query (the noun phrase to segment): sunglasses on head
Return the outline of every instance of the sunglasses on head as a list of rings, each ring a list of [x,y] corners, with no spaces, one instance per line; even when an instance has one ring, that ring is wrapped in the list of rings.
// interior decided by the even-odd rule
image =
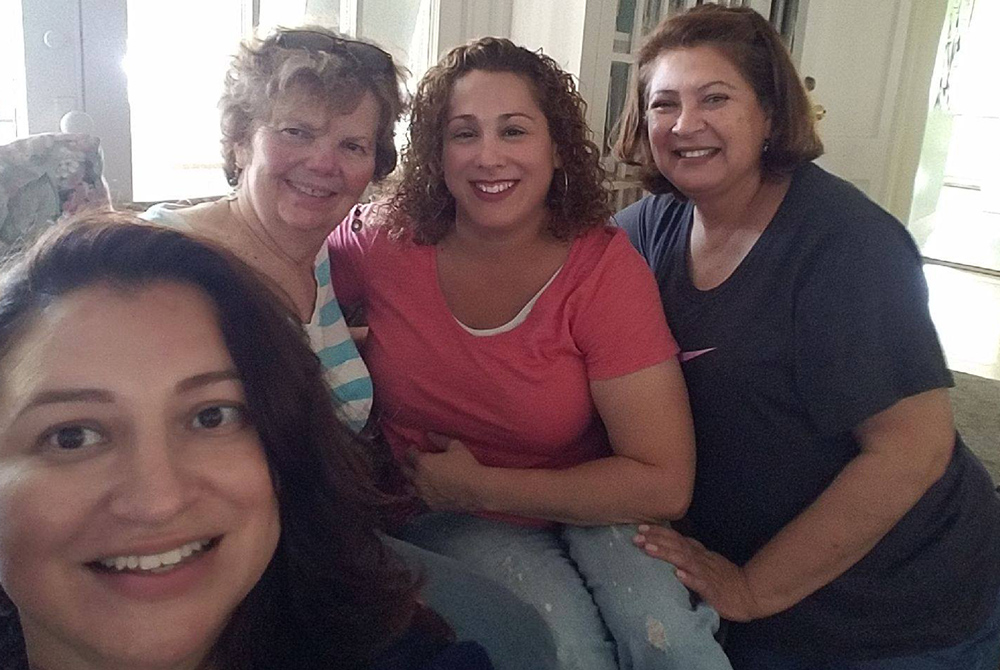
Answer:
[[[372,72],[395,76],[395,67],[391,55],[375,45],[355,40],[342,38],[312,30],[288,30],[280,33],[275,40],[276,45],[283,48],[325,52],[345,56],[360,68]]]

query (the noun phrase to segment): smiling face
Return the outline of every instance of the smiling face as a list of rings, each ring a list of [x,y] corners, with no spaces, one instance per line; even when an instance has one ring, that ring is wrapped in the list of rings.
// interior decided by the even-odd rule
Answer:
[[[237,162],[244,168],[239,189],[240,197],[248,200],[261,223],[275,235],[301,235],[325,237],[361,198],[374,173],[377,125],[379,116],[377,103],[372,93],[365,93],[350,113],[339,113],[300,91],[288,93],[276,102],[270,120],[255,130],[249,146],[236,148]]]
[[[127,292],[98,285],[81,289],[57,300],[33,320],[0,368],[0,583],[18,609],[31,662],[40,667],[195,667],[214,643],[235,608],[257,582],[273,556],[279,537],[278,507],[258,435],[245,416],[243,391],[210,302],[198,289],[172,282]]]
[[[770,122],[753,89],[729,59],[719,50],[709,45],[663,52],[651,65],[647,96],[646,123],[653,159],[660,172],[683,193],[697,202],[700,198],[725,198],[741,189],[755,187],[761,180],[761,158],[764,142],[770,133]]]
[[[530,84],[522,76],[512,73],[474,70],[455,81],[450,95],[443,141],[443,165],[445,182],[456,203],[456,225],[499,231],[526,228],[542,230],[548,221],[546,198],[558,160],[545,115],[537,104]]]

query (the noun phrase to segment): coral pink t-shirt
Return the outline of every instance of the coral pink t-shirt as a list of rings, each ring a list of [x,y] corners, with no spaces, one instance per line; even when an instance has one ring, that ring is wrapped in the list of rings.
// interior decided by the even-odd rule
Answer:
[[[677,354],[678,348],[667,327],[654,277],[623,231],[610,227],[595,228],[575,240],[561,270],[541,293],[524,321],[507,332],[484,336],[470,333],[452,316],[437,282],[436,248],[388,238],[385,228],[369,221],[359,234],[352,231],[347,219],[328,238],[334,289],[345,309],[363,303],[370,330],[362,352],[375,386],[375,415],[397,459],[412,445],[429,451],[429,431],[461,440],[482,465],[514,468],[566,468],[610,454],[610,446],[591,397],[589,382],[621,376],[657,364]],[[364,217],[375,216],[369,207]]]

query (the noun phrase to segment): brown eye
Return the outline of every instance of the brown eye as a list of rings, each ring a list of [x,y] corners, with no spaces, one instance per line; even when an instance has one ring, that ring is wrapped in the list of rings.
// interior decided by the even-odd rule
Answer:
[[[207,407],[198,411],[193,420],[193,427],[198,428],[211,430],[224,426],[243,423],[243,413],[240,408],[232,406],[224,406],[220,405],[216,406]]]
[[[60,450],[75,450],[98,443],[103,439],[102,435],[95,430],[82,426],[67,426],[55,430],[48,435],[45,441],[51,446]]]

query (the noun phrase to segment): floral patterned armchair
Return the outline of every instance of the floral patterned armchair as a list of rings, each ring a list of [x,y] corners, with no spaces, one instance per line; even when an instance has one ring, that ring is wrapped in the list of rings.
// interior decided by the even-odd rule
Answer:
[[[15,248],[21,240],[30,240],[43,228],[65,215],[70,214],[84,207],[111,207],[109,192],[102,175],[103,163],[98,138],[87,135],[52,133],[31,136],[0,146],[0,257]]]

